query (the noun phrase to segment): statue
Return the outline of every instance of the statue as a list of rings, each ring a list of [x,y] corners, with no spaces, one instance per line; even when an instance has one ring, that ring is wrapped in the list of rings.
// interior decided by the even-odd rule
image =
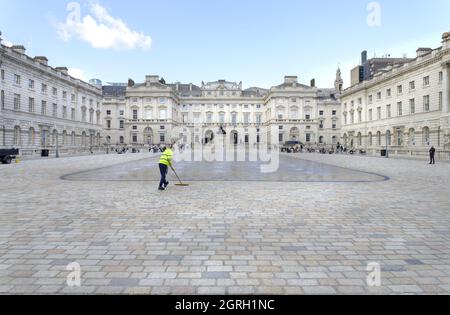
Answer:
[[[128,79],[128,87],[132,87],[136,84],[135,83],[132,79]]]
[[[442,38],[444,41],[450,39],[450,32],[445,32],[444,34],[443,32]]]

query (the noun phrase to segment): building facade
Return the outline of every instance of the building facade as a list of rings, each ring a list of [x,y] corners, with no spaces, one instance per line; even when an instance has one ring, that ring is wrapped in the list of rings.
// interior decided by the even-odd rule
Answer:
[[[48,65],[47,57],[39,57],[31,58],[25,54],[25,48],[21,46],[6,47],[0,43],[0,91],[1,95],[0,104],[0,148],[15,148],[20,150],[20,155],[24,157],[41,156],[44,150],[48,150],[50,155],[62,155],[77,154],[99,149],[102,144],[101,134],[102,130],[101,106],[102,94],[100,89],[74,78],[68,75],[68,71],[66,67],[53,68]]]
[[[450,129],[449,92],[450,34],[446,32],[443,36],[443,46],[437,49],[421,48],[417,49],[417,57],[408,63],[395,65],[382,69],[375,74],[373,79],[359,83],[345,90],[342,95],[342,144],[348,148],[363,149],[373,154],[380,154],[381,150],[387,149],[389,153],[401,156],[426,156],[431,146],[435,147],[442,158],[450,158]]]
[[[340,91],[335,89],[320,89],[316,87],[313,79],[310,86],[299,83],[297,76],[286,77],[283,84],[267,89],[255,87],[243,89],[242,83],[230,82],[223,80],[206,83],[202,82],[201,86],[179,83],[167,84],[157,76],[149,75],[143,84],[131,84],[125,89],[119,89],[117,85],[104,87],[104,108],[106,112],[104,133],[112,146],[128,145],[138,147],[171,143],[178,141],[187,144],[208,143],[218,134],[226,134],[230,144],[238,145],[243,144],[252,145],[264,142],[263,132],[276,129],[278,135],[277,144],[289,141],[298,141],[307,146],[334,146],[338,143],[340,135]],[[337,73],[337,87],[342,88],[340,72]]]

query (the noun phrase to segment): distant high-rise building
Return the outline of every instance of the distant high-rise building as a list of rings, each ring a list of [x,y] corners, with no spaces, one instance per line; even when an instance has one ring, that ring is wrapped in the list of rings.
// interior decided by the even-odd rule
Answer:
[[[375,74],[390,66],[402,65],[406,63],[410,62],[414,59],[404,57],[400,58],[392,58],[389,56],[382,57],[369,59],[367,57],[367,51],[363,51],[361,54],[361,65],[356,67],[351,70],[351,86],[355,85],[359,83],[373,79]]]

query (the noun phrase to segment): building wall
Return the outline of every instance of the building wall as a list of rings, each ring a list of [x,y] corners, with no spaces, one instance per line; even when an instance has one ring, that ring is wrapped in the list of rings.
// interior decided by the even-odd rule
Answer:
[[[427,155],[429,148],[435,146],[445,158],[448,154],[442,151],[450,150],[448,134],[450,134],[448,120],[444,117],[448,116],[449,83],[448,76],[448,63],[450,59],[450,50],[444,43],[444,47],[432,51],[428,55],[421,56],[404,66],[395,67],[383,73],[377,75],[373,80],[361,83],[346,90],[342,96],[342,143],[349,148],[365,149],[374,154],[379,154],[380,150],[388,148],[391,154],[406,155]],[[398,86],[402,86],[402,91],[398,90]],[[390,88],[391,96],[387,95]]]
[[[0,80],[0,90],[3,96],[0,108],[0,148],[19,148],[21,156],[40,156],[42,148],[50,150],[50,154],[55,154],[57,148],[61,155],[87,152],[91,149],[98,148],[101,144],[102,121],[101,94],[100,90],[86,83],[68,76],[64,69],[60,70],[54,69],[22,53],[1,45],[0,52],[0,69],[2,73]],[[43,84],[47,86],[45,91],[42,86]],[[19,76],[20,82],[16,81]],[[44,107],[42,102],[46,102]],[[72,118],[72,109],[74,113]]]
[[[326,146],[336,145],[339,140],[340,116],[340,104],[338,93],[332,89],[323,90],[299,84],[296,78],[285,79],[289,82],[268,90],[256,88],[242,90],[242,84],[222,81],[206,83],[199,87],[184,84],[185,91],[180,88],[180,84],[166,85],[158,84],[158,76],[147,76],[146,83],[127,88],[125,100],[125,130],[121,131],[125,138],[125,144],[135,146],[146,146],[156,144],[166,144],[178,140],[188,144],[207,141],[211,134],[218,134],[222,127],[226,132],[228,141],[234,143],[236,134],[238,144],[257,142],[259,134],[261,143],[266,138],[262,136],[268,128],[275,127],[279,133],[279,143],[295,140],[311,146],[317,145]],[[106,134],[114,135],[116,126],[113,122],[111,130],[105,130]],[[106,110],[120,105],[103,102]],[[111,111],[111,120],[117,121],[117,110]],[[112,136],[112,145],[117,142]],[[187,139],[187,134],[191,134],[191,138]],[[324,115],[319,115],[322,110]]]

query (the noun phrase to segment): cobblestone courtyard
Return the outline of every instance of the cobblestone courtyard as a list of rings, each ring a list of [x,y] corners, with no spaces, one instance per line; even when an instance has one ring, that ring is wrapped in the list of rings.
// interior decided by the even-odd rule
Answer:
[[[450,293],[450,164],[428,166],[426,162],[349,156],[326,156],[316,155],[282,156],[280,172],[264,177],[253,172],[255,165],[185,164],[178,165],[180,175],[190,182],[190,187],[176,187],[171,184],[167,192],[157,192],[156,157],[146,154],[81,157],[29,162],[0,167],[0,293],[161,294],[351,294]],[[66,283],[68,274],[66,267],[71,262],[78,262],[82,268],[81,287],[69,288]],[[367,265],[374,262],[381,264],[381,287],[367,287]],[[235,174],[238,181],[230,181],[230,173]]]

